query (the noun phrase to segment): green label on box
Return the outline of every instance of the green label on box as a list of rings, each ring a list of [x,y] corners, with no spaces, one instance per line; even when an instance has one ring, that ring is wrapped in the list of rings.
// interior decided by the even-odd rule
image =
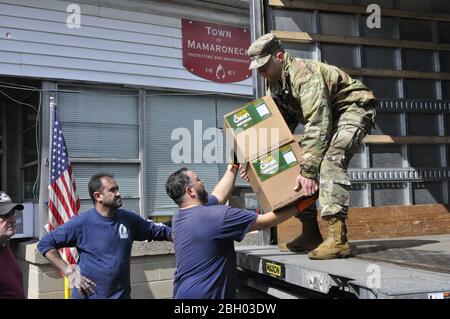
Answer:
[[[255,125],[273,115],[272,114],[266,104],[265,104],[263,99],[259,99],[250,103],[244,108],[231,114],[226,117],[226,120],[230,127],[234,129],[234,130],[239,129],[245,130]]]
[[[262,182],[300,163],[290,145],[287,145],[268,155],[264,156],[252,163],[254,169],[258,177]]]

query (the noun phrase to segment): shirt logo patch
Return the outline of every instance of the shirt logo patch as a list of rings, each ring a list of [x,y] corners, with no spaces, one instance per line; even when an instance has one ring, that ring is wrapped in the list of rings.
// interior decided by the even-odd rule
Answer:
[[[127,228],[122,224],[120,224],[119,229],[119,234],[121,239],[127,239],[128,237]]]

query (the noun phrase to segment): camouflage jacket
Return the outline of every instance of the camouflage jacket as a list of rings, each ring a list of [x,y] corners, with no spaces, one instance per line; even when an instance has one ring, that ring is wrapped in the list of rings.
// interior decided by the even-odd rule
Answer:
[[[289,53],[285,53],[285,60],[282,72],[282,81],[270,82],[269,86],[270,92],[292,132],[300,122],[304,125],[304,134],[301,144],[304,154],[300,172],[304,177],[318,178],[320,165],[327,149],[334,130],[339,126],[346,124],[362,127],[367,123],[363,119],[368,109],[372,110],[376,100],[372,93],[360,81],[353,79],[339,68],[316,61],[290,57]]]

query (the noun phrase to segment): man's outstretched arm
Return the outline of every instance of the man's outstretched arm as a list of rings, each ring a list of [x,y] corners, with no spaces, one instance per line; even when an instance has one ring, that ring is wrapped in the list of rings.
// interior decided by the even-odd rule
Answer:
[[[229,164],[225,173],[219,182],[214,189],[212,193],[217,199],[219,204],[225,204],[228,200],[231,194],[234,187],[236,176],[238,169],[231,164]]]
[[[264,229],[272,227],[283,222],[298,213],[298,210],[296,204],[294,204],[284,208],[280,211],[269,212],[259,215],[256,220],[251,229],[251,231]]]

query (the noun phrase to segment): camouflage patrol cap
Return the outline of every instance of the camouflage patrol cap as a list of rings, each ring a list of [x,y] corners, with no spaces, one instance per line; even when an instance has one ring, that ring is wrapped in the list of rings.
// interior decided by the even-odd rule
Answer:
[[[275,37],[273,33],[269,33],[262,36],[256,40],[252,43],[247,51],[247,55],[250,57],[251,61],[249,68],[250,69],[258,68],[266,64],[269,60],[271,55],[276,52],[280,49],[282,49],[282,44],[280,40]]]

